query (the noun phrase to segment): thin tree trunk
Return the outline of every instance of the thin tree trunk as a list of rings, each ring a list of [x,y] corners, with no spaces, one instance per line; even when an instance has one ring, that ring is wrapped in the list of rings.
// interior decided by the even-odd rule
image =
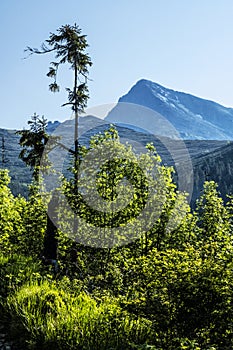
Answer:
[[[75,163],[74,167],[75,171],[75,194],[77,194],[78,176],[78,107],[77,94],[76,96],[77,90],[77,60],[75,55],[75,74],[74,87],[75,99],[74,103],[75,121],[75,129],[74,136],[75,154]]]
[[[74,194],[76,197],[77,199],[78,191],[78,144],[78,108],[77,91],[77,81],[78,77],[77,66],[77,59],[75,54],[75,69],[74,88],[75,99],[74,103],[75,121],[74,140],[75,151],[74,154],[74,173],[75,171],[74,178]],[[77,213],[74,213],[74,226],[73,230],[75,234],[77,231],[77,221],[76,217]]]

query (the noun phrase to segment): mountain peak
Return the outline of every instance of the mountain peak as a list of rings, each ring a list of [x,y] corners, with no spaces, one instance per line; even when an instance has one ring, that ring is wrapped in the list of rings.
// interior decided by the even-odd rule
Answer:
[[[145,127],[146,130],[149,130],[153,123],[158,125],[158,114],[163,117],[173,125],[183,139],[196,139],[229,140],[233,140],[233,109],[225,107],[215,102],[200,98],[190,94],[173,90],[165,87],[155,82],[141,78],[129,91],[129,92],[120,98],[118,102],[131,103],[143,106],[154,111],[154,119],[147,120],[142,115],[143,122],[140,122],[140,127]],[[128,117],[116,116],[115,112],[111,111],[107,117],[107,121],[126,123],[134,125],[134,120],[132,115]]]

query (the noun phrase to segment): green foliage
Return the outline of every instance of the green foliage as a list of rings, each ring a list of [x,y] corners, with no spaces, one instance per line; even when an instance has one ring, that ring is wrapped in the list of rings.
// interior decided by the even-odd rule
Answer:
[[[44,203],[38,193],[31,195],[28,201],[22,197],[14,197],[11,193],[7,185],[10,181],[7,170],[0,170],[0,177],[1,181],[0,190],[0,248],[2,253],[7,254],[17,254],[37,257],[41,254],[43,247],[43,243],[46,226],[46,213]]]
[[[8,187],[10,180],[7,170],[0,170],[0,249],[6,253],[10,253],[12,249],[16,244],[15,238],[22,235],[23,229],[24,229],[21,221],[20,210],[21,204],[23,203],[23,199],[19,198],[15,199],[11,193]]]
[[[226,261],[224,254],[217,262],[208,257],[204,259],[201,252],[191,247],[181,252],[177,250],[168,250],[160,252],[155,249],[148,255],[136,260],[132,260],[128,267],[127,288],[127,298],[123,299],[127,310],[139,316],[148,318],[152,321],[154,330],[158,333],[158,345],[162,348],[178,348],[178,342],[175,346],[174,339],[180,340],[184,338],[195,339],[202,348],[206,348],[211,345],[224,349],[230,346],[232,333],[230,320],[233,316],[232,311],[230,311],[232,296],[231,286],[232,282],[231,261]],[[221,324],[221,331],[219,328]]]
[[[217,240],[221,240],[221,236],[225,234],[225,233],[229,231],[229,214],[220,195],[217,191],[217,184],[212,181],[208,182],[205,182],[202,196],[200,198],[197,202],[197,209],[199,212],[199,226],[201,229],[201,234],[207,241],[212,239]]]
[[[169,193],[169,189],[171,178],[171,171],[161,166],[161,160],[154,149],[148,149],[147,154],[136,155],[130,145],[123,145],[120,141],[117,131],[114,127],[110,127],[110,129],[105,131],[103,135],[97,135],[91,138],[89,148],[79,148],[79,159],[78,168],[72,169],[75,175],[73,180],[64,180],[64,192],[71,208],[81,219],[78,224],[79,229],[74,238],[86,245],[92,245],[96,242],[101,242],[101,246],[118,245],[128,244],[127,237],[131,237],[132,240],[136,239],[142,235],[146,228],[154,225],[154,217],[158,218],[161,210]],[[89,227],[106,228],[104,238],[101,230],[95,230],[94,235]],[[127,234],[121,233],[121,227],[127,227]],[[76,187],[76,176],[79,175],[78,193]],[[94,187],[96,187],[96,192],[92,192]],[[114,238],[111,229],[114,228]],[[140,220],[136,221],[139,216]],[[102,159],[106,159],[104,163]],[[91,201],[91,205],[87,204]]]
[[[46,228],[46,207],[38,193],[38,187],[32,185],[29,200],[13,196],[8,188],[9,178],[7,171],[0,171],[0,283],[1,308],[6,311],[11,325],[11,335],[24,349],[142,349],[177,350],[181,349],[228,350],[232,348],[233,253],[232,240],[232,198],[225,206],[214,182],[206,182],[197,206],[197,211],[192,213],[186,201],[186,195],[178,191],[172,181],[172,169],[162,166],[154,148],[149,144],[147,154],[135,155],[131,147],[122,145],[116,131],[112,128],[106,132],[91,139],[89,148],[79,147],[79,167],[73,170],[79,172],[89,151],[100,153],[102,148],[111,146],[117,156],[109,161],[100,164],[97,156],[92,158],[93,168],[84,167],[87,178],[93,176],[92,169],[96,169],[95,177],[98,194],[106,203],[106,207],[116,201],[121,190],[126,192],[135,187],[134,194],[121,211],[107,211],[103,217],[86,205],[84,198],[79,194],[74,195],[75,179],[65,180],[63,190],[75,211],[87,222],[108,227],[117,227],[127,221],[133,222],[148,201],[155,203],[154,211],[160,209],[160,215],[151,221],[150,229],[142,231],[131,243],[124,244],[121,236],[117,246],[103,248],[86,246],[70,238],[74,220],[61,201],[59,208],[61,224],[58,231],[59,249],[59,271],[57,275],[48,274],[48,269],[42,267],[38,259],[43,249],[43,241]],[[89,242],[90,237],[87,224],[79,226],[79,234]],[[131,186],[127,189],[122,180],[127,177]],[[157,190],[149,197],[149,185]],[[156,170],[156,180],[150,175]],[[144,177],[141,168],[147,172]]]
[[[20,249],[22,254],[28,255],[32,255],[38,258],[41,254],[43,250],[43,245],[46,228],[47,218],[46,214],[45,199],[42,199],[41,195],[37,192],[30,195],[29,198],[24,207],[21,215],[24,229],[24,234],[20,243]]]
[[[4,302],[5,298],[11,293],[16,291],[17,288],[21,286],[25,283],[31,280],[35,280],[39,278],[42,271],[41,267],[39,262],[31,257],[26,257],[22,255],[16,254],[9,256],[3,255],[1,251],[0,258],[0,301]]]

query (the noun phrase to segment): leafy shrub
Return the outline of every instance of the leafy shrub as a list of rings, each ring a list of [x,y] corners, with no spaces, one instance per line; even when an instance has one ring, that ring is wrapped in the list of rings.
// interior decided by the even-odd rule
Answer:
[[[15,292],[17,288],[18,288],[28,281],[42,278],[41,277],[41,267],[40,263],[31,257],[20,256],[16,254],[7,256],[0,254],[0,300],[7,297],[11,292]]]
[[[46,225],[46,218],[44,205],[42,200],[38,193],[31,196],[28,201],[22,197],[14,197],[11,192],[8,186],[10,181],[10,178],[7,170],[0,170],[0,250],[6,254],[16,253],[31,256],[36,256],[40,255],[43,247],[43,242]]]

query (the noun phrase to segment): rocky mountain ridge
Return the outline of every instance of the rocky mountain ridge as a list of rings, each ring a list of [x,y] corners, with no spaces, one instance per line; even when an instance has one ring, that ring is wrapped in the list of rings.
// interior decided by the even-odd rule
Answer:
[[[107,122],[113,122],[126,123],[132,125],[137,125],[146,130],[153,130],[158,131],[162,136],[164,132],[160,127],[163,118],[171,123],[182,139],[233,140],[233,108],[227,108],[215,102],[207,100],[185,93],[166,88],[161,85],[148,80],[142,79],[135,84],[128,92],[118,100],[118,105],[110,112],[106,118]],[[137,116],[136,107],[131,114],[131,109],[127,107],[127,104],[133,104],[143,106],[144,110],[139,108],[140,117]],[[147,109],[152,111],[155,113],[148,113]],[[175,137],[171,132],[168,136]],[[120,107],[121,104],[125,104],[125,107]]]

